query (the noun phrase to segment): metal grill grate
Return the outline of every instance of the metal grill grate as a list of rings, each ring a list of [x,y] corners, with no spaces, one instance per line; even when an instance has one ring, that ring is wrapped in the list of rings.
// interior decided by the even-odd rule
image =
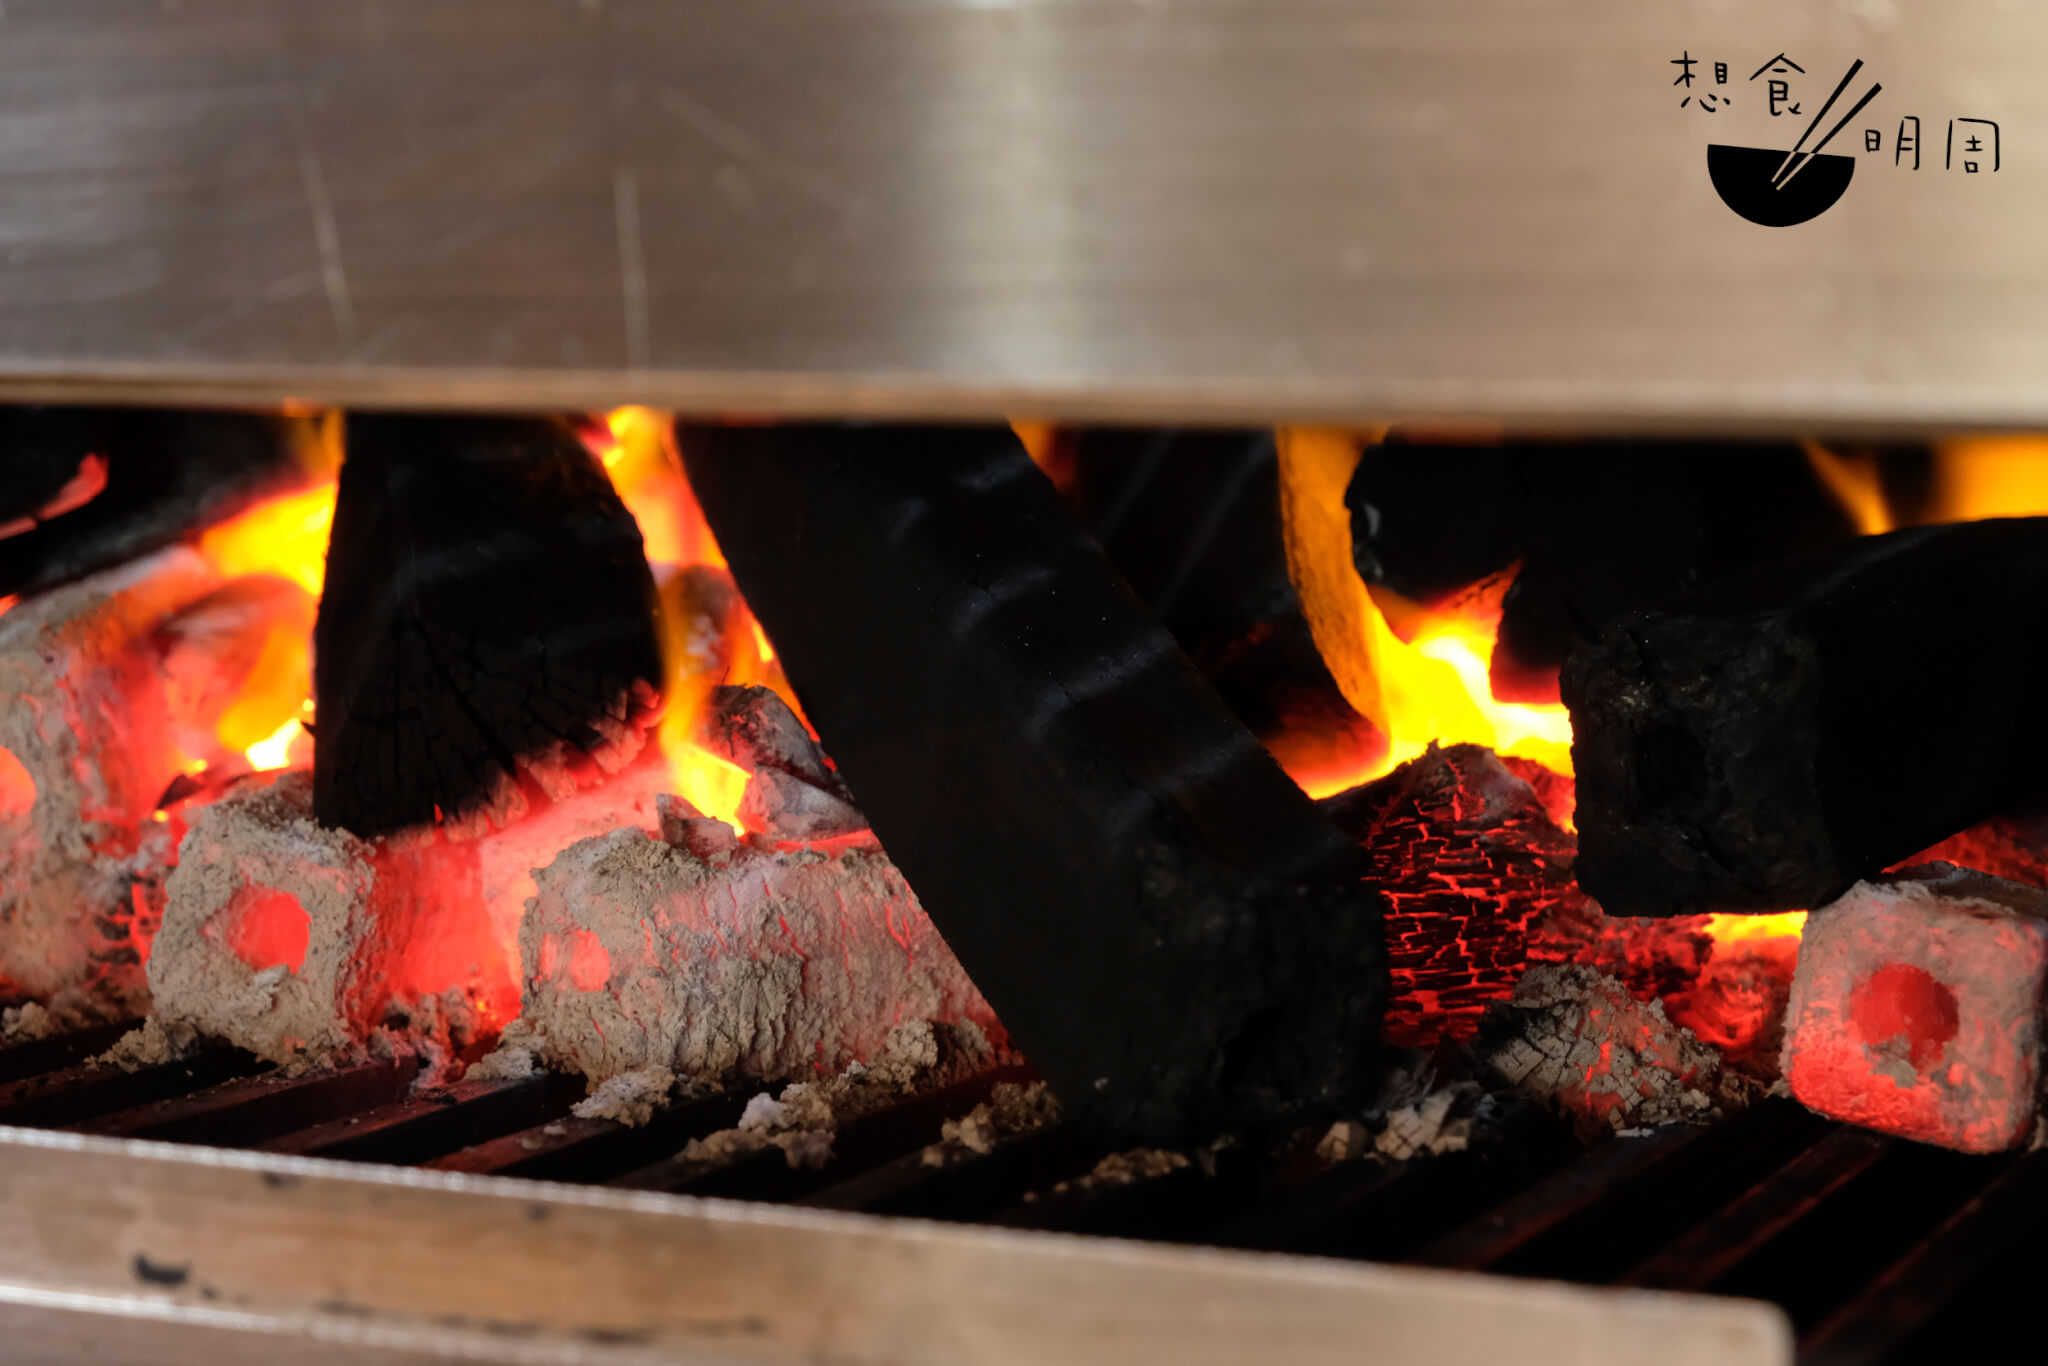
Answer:
[[[1502,1275],[1757,1297],[1782,1305],[1797,1329],[1802,1363],[1880,1363],[1920,1359],[1936,1344],[1951,1358],[2023,1331],[2048,1245],[2048,1152],[1973,1158],[1832,1124],[1778,1098],[1710,1127],[1676,1127],[1583,1150],[1543,1111],[1511,1104],[1466,1152],[1390,1165],[1223,1149],[1209,1171],[1196,1164],[1130,1184],[1055,1188],[1091,1170],[1105,1152],[1058,1125],[937,1167],[922,1157],[945,1119],[966,1113],[999,1083],[1029,1077],[1013,1068],[900,1103],[842,1126],[825,1167],[792,1169],[775,1149],[721,1165],[679,1156],[690,1140],[735,1124],[748,1097],[733,1094],[671,1107],[638,1129],[569,1115],[583,1084],[563,1077],[475,1082],[410,1095],[413,1064],[382,1062],[291,1078],[231,1048],[126,1073],[82,1061],[121,1032],[115,1027],[0,1051],[0,1123],[434,1169],[1071,1232],[1367,1259]]]

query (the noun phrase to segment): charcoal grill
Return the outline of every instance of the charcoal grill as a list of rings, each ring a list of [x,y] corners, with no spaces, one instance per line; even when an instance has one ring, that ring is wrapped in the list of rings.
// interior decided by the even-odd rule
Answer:
[[[2040,180],[2026,172],[2048,99],[2031,66],[2043,20],[1997,0],[1934,7],[1475,0],[1082,0],[330,1],[7,0],[0,34],[0,108],[23,134],[1,147],[0,395],[13,399],[594,410],[639,401],[687,412],[1200,422],[1471,420],[1590,430],[1922,431],[2048,422],[2048,284],[2039,269]],[[1504,1117],[1505,1142],[1405,1165],[1264,1165],[1241,1155],[1123,1188],[1052,1192],[1103,1154],[1057,1128],[945,1169],[918,1156],[963,1092],[863,1119],[816,1173],[760,1159],[713,1171],[676,1160],[688,1138],[730,1124],[739,1096],[680,1107],[639,1130],[567,1116],[574,1092],[557,1081],[471,1083],[415,1096],[400,1064],[280,1079],[223,1050],[130,1073],[84,1068],[114,1029],[0,1053],[0,1327],[9,1361],[1007,1362],[1424,1360],[1784,1362],[1904,1361],[1933,1341],[1954,1359],[2017,1329],[2041,1267],[2048,1159],[1962,1157],[1840,1129],[1776,1100],[1709,1129],[1671,1129],[1582,1152],[1533,1115]],[[1967,186],[1866,173],[1840,209],[1794,233],[1735,223],[1716,202],[1664,65],[1684,46],[1759,46],[1865,59],[1910,113],[2001,118],[2014,138],[2006,171]]]
[[[199,1343],[318,1343],[338,1361],[377,1344],[512,1360],[770,1360],[831,1335],[831,1360],[1127,1360],[1170,1350],[1183,1359],[1376,1359],[1348,1335],[1389,1336],[1446,1355],[1498,1339],[1521,1360],[1624,1360],[1654,1344],[1664,1361],[1782,1361],[1788,1323],[1800,1362],[1878,1366],[2022,1332],[2048,1208],[2048,1154],[1969,1157],[1845,1128],[1775,1098],[1713,1126],[1675,1126],[1585,1150],[1538,1110],[1508,1109],[1464,1152],[1389,1164],[1233,1153],[1129,1185],[1074,1185],[1105,1153],[1058,1125],[937,1167],[922,1157],[941,1125],[1022,1072],[998,1072],[876,1112],[843,1128],[825,1167],[791,1168],[776,1149],[723,1166],[680,1158],[686,1143],[737,1121],[744,1091],[677,1105],[639,1129],[569,1115],[582,1085],[560,1077],[471,1082],[409,1095],[410,1064],[381,1062],[293,1078],[225,1047],[126,1073],[81,1062],[112,1029],[0,1053],[0,1210],[14,1231],[0,1250],[0,1302],[51,1324],[90,1312],[96,1332],[161,1331]],[[421,1241],[388,1266],[349,1239]],[[623,1278],[600,1303],[577,1300],[598,1265]],[[1687,1295],[1573,1296],[1549,1283]],[[647,1261],[631,1271],[613,1259],[628,1243]]]

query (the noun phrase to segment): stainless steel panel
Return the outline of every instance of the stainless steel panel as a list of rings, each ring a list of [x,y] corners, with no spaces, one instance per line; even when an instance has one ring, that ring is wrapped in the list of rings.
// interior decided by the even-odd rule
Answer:
[[[1566,425],[1879,428],[2048,423],[2048,194],[2040,149],[2048,143],[2048,12],[2006,0],[690,0],[3,0],[0,60],[0,393],[594,406],[638,399],[698,410],[1354,420],[1425,416]],[[1862,163],[1842,204],[1800,228],[1756,228],[1720,205],[1704,171],[1708,139],[1792,141],[1751,85],[1714,116],[1679,106],[1669,60],[1684,51],[1748,69],[1780,49],[1802,61],[1808,111],[1854,57],[1885,91],[1846,135]],[[2001,169],[1970,177],[1940,168],[1943,121],[1959,114],[2002,122]],[[1931,150],[1917,173],[1860,151],[1860,129],[1918,112]]]

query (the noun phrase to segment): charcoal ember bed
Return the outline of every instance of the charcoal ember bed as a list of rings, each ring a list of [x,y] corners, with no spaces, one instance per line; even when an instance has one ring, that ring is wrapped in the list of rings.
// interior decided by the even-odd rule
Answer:
[[[1217,1002],[1231,959],[1192,938],[1147,1008],[1088,1023],[1110,990],[1033,996],[1035,968],[1087,957],[1085,914],[979,943],[943,812],[915,831],[889,750],[931,718],[907,691],[897,735],[824,686],[808,696],[859,760],[849,783],[818,741],[700,517],[660,419],[629,411],[599,423],[358,418],[334,527],[347,590],[322,595],[316,647],[303,565],[207,532],[181,548],[159,622],[126,632],[115,705],[150,709],[147,771],[75,721],[92,778],[120,771],[126,804],[62,859],[16,860],[44,927],[88,910],[60,901],[81,877],[105,906],[41,993],[14,977],[0,1047],[0,1123],[438,1170],[1775,1300],[1811,1361],[1900,1362],[2013,1325],[2048,1217],[2048,1156],[1948,1152],[1832,1122],[1772,1093],[1801,917],[1606,918],[1582,891],[1563,713],[1545,679],[1564,635],[1598,635],[1594,599],[1561,601],[1560,530],[1493,527],[1480,582],[1424,602],[1394,592],[1413,542],[1362,543],[1310,505],[1346,490],[1345,453],[1290,434],[1071,435],[1039,462],[1173,640],[1087,552],[1034,563],[1053,501],[1004,432],[938,433],[971,454],[958,480],[908,472],[891,495],[958,514],[1003,502],[1004,557],[919,546],[924,575],[994,574],[946,587],[957,635],[1045,580],[1097,605],[1115,629],[1062,642],[1061,668],[1140,639],[1170,677],[1067,683],[1082,720],[1056,765],[1097,813],[1155,812],[1145,838],[1192,870],[1245,931],[1282,924],[1298,880],[1346,918],[1333,937],[1300,922]],[[802,545],[768,508],[766,530],[730,547],[809,678],[857,638],[857,591],[804,627]],[[1980,824],[1929,852],[2033,884],[2048,861],[2037,818]],[[1825,549],[1846,535],[1842,517],[1819,514],[1744,546],[1692,545],[1658,573],[1679,580],[1807,533]],[[1046,786],[976,835],[1024,868],[1062,793]],[[1180,741],[1130,724],[1142,695],[1256,780],[1221,784]],[[333,511],[333,470],[284,451],[278,504],[221,503],[244,519],[298,496]],[[759,485],[699,432],[706,501],[735,518]],[[982,677],[1036,677],[1038,638],[976,646]],[[962,750],[1037,761],[1030,742],[969,717]],[[1359,1023],[1378,1017],[1380,952],[1355,929],[1383,921],[1391,991],[1377,1060]],[[1043,730],[1046,706],[1001,684],[989,706]],[[875,774],[876,827],[904,831],[900,873],[869,828],[860,793]],[[1328,555],[1377,579],[1333,603]],[[1098,821],[1087,855],[1114,869],[1131,851]],[[1110,988],[1154,970],[1141,942],[1122,949]],[[35,798],[58,762],[19,738]],[[1367,633],[1364,657],[1328,647],[1333,620]],[[1356,480],[1350,501],[1393,506],[1403,488]],[[60,546],[68,484],[34,531]],[[1402,699],[1433,687],[1466,690],[1420,714]],[[1201,1028],[1153,1035],[1164,1002]],[[1160,452],[1179,449],[1195,477],[1163,479]],[[1048,1038],[1047,1083],[1017,1046]],[[992,899],[1020,924],[1022,878]],[[1125,1062],[1180,1089],[1133,1089]],[[1525,533],[1540,569],[1515,583]]]

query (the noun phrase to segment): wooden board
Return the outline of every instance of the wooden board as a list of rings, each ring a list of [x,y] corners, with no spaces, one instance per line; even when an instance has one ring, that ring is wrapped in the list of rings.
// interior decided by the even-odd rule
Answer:
[[[1118,1366],[1137,1361],[1323,1366],[1429,1361],[1692,1366],[1784,1366],[1792,1360],[1789,1326],[1775,1307],[1747,1301],[1577,1289],[1539,1282],[988,1229],[0,1128],[0,1331],[33,1363],[116,1359],[139,1366],[305,1360],[325,1366],[383,1360],[593,1363],[832,1361],[847,1366]]]
[[[1880,0],[703,0],[6,0],[0,42],[0,396],[588,409],[637,400],[698,412],[1350,421],[1435,416],[1570,427],[1908,429],[2048,423],[2048,87],[2035,70],[2048,14],[2001,0],[1912,5]],[[1830,149],[1859,160],[1843,203],[1799,228],[1758,228],[1720,204],[1705,172],[1709,141],[1787,146],[1853,59],[1884,92]],[[1944,169],[1947,119],[2000,120],[1999,170]],[[1680,107],[1673,60],[1727,61],[1733,108]],[[1772,119],[1752,68],[1782,50],[1803,66],[1801,116]],[[1893,134],[1906,115],[1921,119],[1923,168],[1894,165]]]

